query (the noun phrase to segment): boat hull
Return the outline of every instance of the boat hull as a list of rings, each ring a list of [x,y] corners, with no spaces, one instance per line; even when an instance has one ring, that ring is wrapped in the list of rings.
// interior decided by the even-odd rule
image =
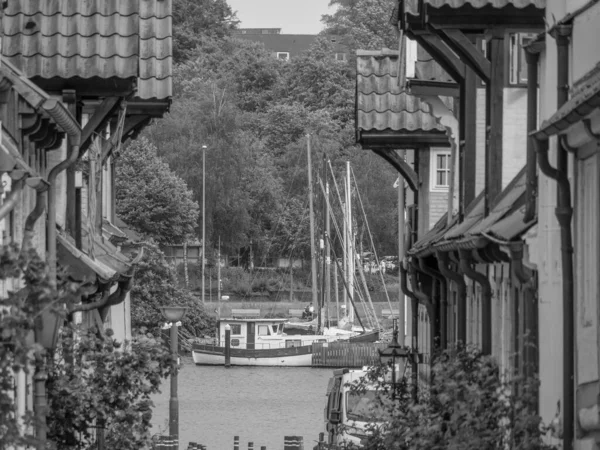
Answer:
[[[272,349],[241,349],[231,348],[230,359],[230,364],[234,366],[279,366],[308,367],[312,365],[312,345]],[[198,365],[225,365],[225,347],[197,344],[193,346],[192,353],[194,363]]]

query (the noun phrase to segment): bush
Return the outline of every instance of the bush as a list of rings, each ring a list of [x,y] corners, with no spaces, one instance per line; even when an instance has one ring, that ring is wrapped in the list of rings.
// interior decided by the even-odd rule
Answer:
[[[400,385],[395,402],[390,403],[390,387],[381,382],[384,372],[390,369],[381,367],[371,370],[357,390],[363,390],[367,383],[380,384],[379,406],[385,410],[385,421],[383,426],[373,423],[364,447],[373,450],[395,449],[408,450],[503,450],[508,448],[514,450],[549,450],[554,448],[544,444],[542,439],[545,429],[535,409],[538,382],[533,380],[503,377],[495,360],[491,357],[482,355],[478,349],[468,348],[457,351],[451,350],[443,352],[435,361],[431,373],[431,382],[427,388],[420,388],[418,404],[412,401],[410,393],[411,386],[404,382]]]

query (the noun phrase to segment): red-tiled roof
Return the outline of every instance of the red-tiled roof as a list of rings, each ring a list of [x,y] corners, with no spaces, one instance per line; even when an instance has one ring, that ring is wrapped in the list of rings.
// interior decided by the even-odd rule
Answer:
[[[172,12],[171,0],[46,0],[8,1],[2,20],[4,33],[2,41],[2,54],[25,73],[28,78],[39,77],[45,79],[60,78],[67,79],[75,77],[84,78],[137,78],[137,96],[143,99],[164,99],[171,96],[172,54]]]
[[[357,51],[357,88],[356,111],[356,126],[358,130],[366,131],[371,130],[414,131],[418,130],[429,131],[445,132],[445,129],[430,112],[429,106],[416,97],[409,95],[399,86],[398,69],[398,52],[386,49],[381,51]]]

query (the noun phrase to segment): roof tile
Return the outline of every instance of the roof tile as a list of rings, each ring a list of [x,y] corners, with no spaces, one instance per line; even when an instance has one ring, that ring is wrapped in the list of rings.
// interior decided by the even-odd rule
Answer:
[[[379,51],[357,51],[357,97],[356,101],[357,115],[357,129],[364,131],[373,130],[414,131],[418,130],[429,131],[446,131],[444,127],[438,123],[436,118],[430,114],[429,107],[418,98],[408,94],[399,86],[398,71],[398,52],[387,49]]]
[[[4,34],[2,41],[2,54],[28,76],[49,79],[56,77],[67,79],[72,77],[89,78],[93,77],[108,78],[138,78],[138,97],[144,99],[165,99],[171,96],[172,52],[172,0],[88,0],[84,1],[64,0],[24,0],[9,2],[2,19]]]
[[[443,6],[448,6],[455,9],[461,8],[467,4],[478,9],[490,5],[494,8],[500,9],[510,5],[518,9],[522,9],[533,4],[537,8],[542,9],[546,7],[546,0],[424,0],[423,3],[429,5],[435,8],[440,8]],[[405,0],[405,4],[404,9],[405,13],[416,16],[419,16],[419,0]]]

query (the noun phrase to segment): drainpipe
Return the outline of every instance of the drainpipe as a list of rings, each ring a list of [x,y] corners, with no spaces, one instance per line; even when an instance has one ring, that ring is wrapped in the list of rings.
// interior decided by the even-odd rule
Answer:
[[[539,53],[535,53],[530,49],[526,49],[527,73],[528,78],[527,87],[527,127],[528,133],[535,131],[537,126],[538,77],[538,67]],[[537,168],[536,153],[534,148],[533,139],[529,138],[527,142],[526,184],[526,206],[524,218],[524,222],[531,222],[536,216],[537,178]]]
[[[32,246],[33,239],[35,235],[35,226],[37,221],[42,215],[45,209],[46,203],[46,192],[49,187],[47,182],[40,177],[31,177],[26,180],[26,184],[36,190],[36,202],[34,208],[27,217],[25,222],[23,239],[22,241],[21,252],[28,251]]]
[[[557,205],[555,212],[560,227],[561,243],[562,289],[563,313],[563,450],[572,450],[573,446],[575,421],[574,378],[574,288],[572,232],[571,227],[572,213],[570,185],[568,178],[568,154],[559,138],[557,144],[557,160],[556,169],[551,166],[548,157],[548,140],[540,141],[536,139],[533,143],[537,151],[540,170],[547,176],[555,180],[558,184],[557,195]],[[559,108],[568,100],[569,78],[569,60],[568,47],[572,26],[564,24],[556,26],[552,34],[557,43],[557,95]]]
[[[446,301],[445,280],[441,273],[433,269],[426,264],[424,258],[419,258],[419,269],[424,273],[430,276],[435,283],[436,280],[439,284],[438,302],[434,301],[436,297],[435,292],[432,292],[432,301],[435,311],[436,337],[438,340],[438,344],[441,349],[445,349],[447,347],[446,332],[447,334],[446,325]]]
[[[438,261],[438,267],[443,276],[450,282],[454,282],[457,287],[457,320],[456,341],[457,345],[462,345],[466,344],[466,286],[463,275],[458,272],[454,271],[449,268],[449,257],[447,252],[436,251],[436,257]]]
[[[413,292],[408,289],[407,276],[407,271],[404,267],[401,261],[399,265],[401,284],[401,288],[404,294],[411,299],[412,319],[412,333],[413,331],[411,351],[413,355],[411,359],[412,383],[412,400],[416,403],[418,399],[418,363],[417,359],[418,345],[418,299],[414,292]]]
[[[433,305],[432,296],[426,293],[422,288],[417,277],[417,271],[421,271],[419,265],[415,258],[411,258],[410,261],[411,267],[409,268],[409,272],[411,279],[411,284],[413,291],[417,298],[419,302],[425,306],[432,325],[430,330],[431,336],[430,335],[432,344],[434,336],[433,334],[434,328],[435,314]]]
[[[4,219],[9,212],[13,209],[16,203],[24,184],[24,179],[13,182],[10,193],[9,193],[0,207],[0,220]]]
[[[49,278],[52,286],[56,287],[57,246],[56,241],[56,179],[59,174],[70,166],[75,163],[79,155],[79,150],[81,138],[81,128],[77,121],[59,101],[54,99],[50,99],[45,102],[43,107],[63,129],[67,132],[70,146],[70,152],[67,158],[52,168],[48,176],[48,182],[50,186],[48,194],[48,229],[47,236],[48,240],[47,244],[48,252]]]
[[[482,353],[486,355],[491,355],[492,349],[491,296],[491,286],[489,280],[486,275],[473,269],[471,265],[471,254],[469,250],[459,249],[460,261],[460,269],[463,273],[481,286],[482,290]]]

